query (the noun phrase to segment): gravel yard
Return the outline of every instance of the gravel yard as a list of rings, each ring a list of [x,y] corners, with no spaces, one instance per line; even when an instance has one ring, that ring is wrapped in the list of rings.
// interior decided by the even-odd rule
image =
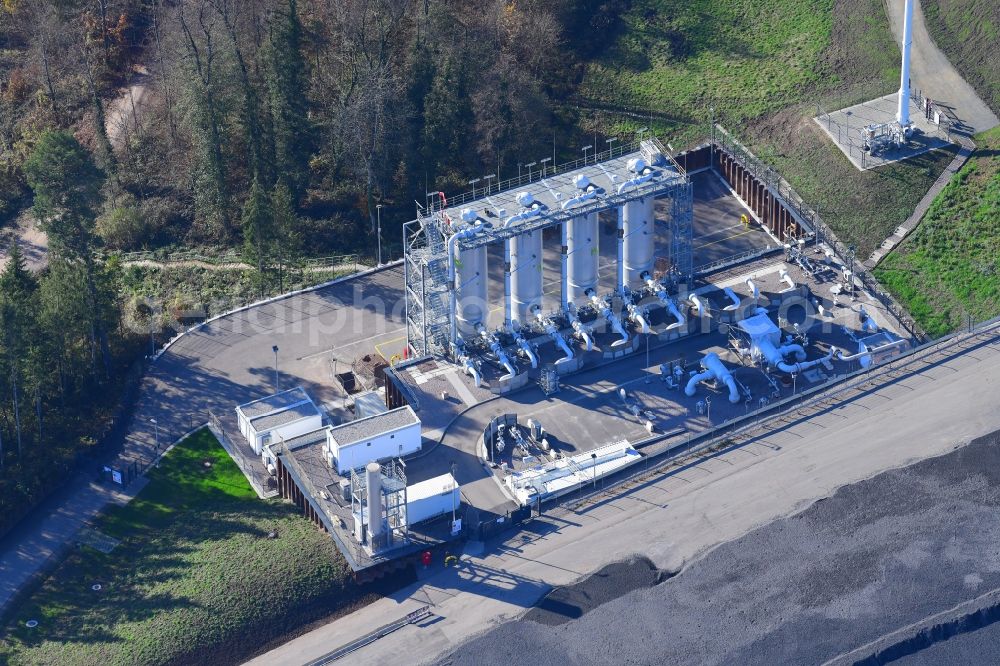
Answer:
[[[641,558],[607,568],[572,587],[555,591],[520,621],[504,624],[464,645],[441,663],[450,664],[590,664],[619,663],[724,664],[822,663],[912,624],[919,626],[885,638],[880,645],[882,657],[872,659],[874,649],[862,649],[844,662],[886,663],[894,658],[898,664],[952,663],[995,653],[996,624],[971,633],[990,613],[976,613],[958,624],[960,635],[926,648],[917,637],[935,634],[940,622],[927,619],[1000,587],[1000,433],[993,433],[953,452],[846,487],[795,516],[779,520],[713,550],[672,578]]]

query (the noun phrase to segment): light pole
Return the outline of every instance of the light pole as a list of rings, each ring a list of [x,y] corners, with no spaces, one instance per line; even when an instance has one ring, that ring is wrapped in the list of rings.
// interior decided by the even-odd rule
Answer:
[[[650,128],[644,126],[644,127],[640,128],[637,130],[638,140],[641,144],[642,139],[642,135]]]
[[[647,375],[645,383],[650,383],[650,377],[648,373],[650,366],[650,335],[646,333],[646,365]]]
[[[531,171],[532,167],[536,166],[538,162],[532,162],[524,165],[527,167],[528,171],[528,180],[530,183],[531,179]]]
[[[382,266],[381,239],[381,225],[380,214],[382,206],[381,204],[376,205],[377,213],[377,222],[378,226],[377,231],[378,255],[378,266]]]
[[[853,300],[854,296],[854,266],[856,251],[856,246],[852,244],[848,247],[849,273],[848,277],[850,298]]]
[[[593,145],[587,145],[581,148],[584,154],[584,163],[586,166],[587,160],[587,151],[593,148]]]
[[[272,351],[274,355],[275,379],[274,383],[275,387],[274,391],[276,395],[279,390],[279,380],[278,361],[278,357],[279,347],[276,345],[272,346]]]
[[[520,184],[521,176],[521,171],[522,165],[519,161],[518,166],[518,184]]]
[[[491,193],[491,180],[496,178],[496,174],[490,174],[483,177],[487,184],[486,183],[487,194]]]
[[[156,450],[158,453],[160,448],[158,433],[158,421],[154,418],[150,418],[149,421],[154,427],[154,434]]]
[[[541,160],[540,161],[540,162],[542,166],[542,178],[546,177],[545,176],[546,168],[546,163],[552,161],[552,157],[547,157]]]
[[[791,374],[793,382],[793,396],[797,395],[796,394],[797,381],[797,377],[798,373],[796,372],[791,373]]]
[[[593,471],[593,486],[596,490],[596,460],[597,456],[596,453],[591,453],[591,456],[593,463],[592,467]]]
[[[453,511],[452,530],[454,530],[455,521],[456,521],[457,506],[457,502],[455,499],[455,486],[457,485],[457,481],[455,477],[457,470],[457,462],[452,461],[450,466],[452,475],[452,484],[451,491],[453,498]]]
[[[475,185],[482,180],[480,179],[482,178],[476,178],[469,181],[468,180],[468,184],[472,187],[472,192],[473,200],[475,197]]]
[[[613,146],[612,144],[616,141],[618,141],[617,137],[612,137],[608,139],[607,138],[606,142],[609,146],[609,159],[611,156],[611,154]]]
[[[711,404],[711,400],[709,396],[706,396],[705,400],[706,406],[706,414],[708,422],[711,423],[711,414],[710,410]]]

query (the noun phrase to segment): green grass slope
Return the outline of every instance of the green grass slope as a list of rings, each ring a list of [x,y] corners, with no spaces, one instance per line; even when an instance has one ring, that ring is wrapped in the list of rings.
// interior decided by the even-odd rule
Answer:
[[[820,214],[844,243],[857,245],[859,257],[865,258],[906,218],[952,158],[955,150],[931,152],[908,162],[866,172],[858,171],[812,121],[819,107],[829,111],[894,91],[898,83],[898,53],[881,0],[762,0],[751,4],[743,0],[635,0],[622,18],[623,27],[607,48],[590,63],[580,89],[584,101],[602,109],[645,110],[683,121],[673,126],[656,128],[679,146],[705,139],[710,105],[716,118],[782,174]],[[629,134],[646,121],[632,117],[617,125],[614,131]]]
[[[922,4],[928,29],[934,41],[995,114],[1000,115],[1000,4],[995,0],[923,0]]]
[[[622,18],[622,27],[606,49],[589,65],[581,87],[582,98],[607,105],[645,108],[679,118],[707,119],[709,106],[715,106],[717,116],[730,123],[759,116],[826,92],[862,82],[890,83],[898,76],[897,55],[880,0],[762,0],[752,3],[741,0],[635,0]]]
[[[806,201],[812,205],[845,245],[855,244],[859,259],[864,260],[907,218],[957,152],[956,147],[928,152],[903,162],[863,172],[854,167],[811,118],[815,108],[807,105],[794,107],[751,123],[746,130],[750,144],[762,159],[776,168]]]
[[[347,566],[328,537],[286,502],[258,500],[235,464],[208,431],[203,429],[175,447],[150,475],[150,482],[128,506],[113,509],[100,520],[97,529],[123,541],[108,555],[84,546],[75,551],[17,611],[0,646],[0,663],[6,657],[10,664],[136,664],[231,663],[256,647],[358,599],[360,591],[348,582]],[[30,630],[23,625],[27,619],[38,619],[39,627]],[[100,592],[90,589],[96,583],[102,584]]]
[[[978,148],[968,163],[935,200],[916,230],[876,268],[876,275],[910,311],[923,328],[931,335],[941,335],[964,325],[968,315],[979,321],[1000,315],[1000,158],[1000,128],[995,128],[976,137]]]

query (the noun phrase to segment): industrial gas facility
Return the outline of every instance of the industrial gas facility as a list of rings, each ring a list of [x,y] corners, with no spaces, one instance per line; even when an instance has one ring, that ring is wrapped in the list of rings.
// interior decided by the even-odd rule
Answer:
[[[336,378],[346,397],[334,408],[322,406],[300,387],[236,408],[244,448],[260,473],[262,492],[290,499],[331,536],[359,577],[375,576],[456,540],[483,541],[555,503],[614,488],[616,481],[707,444],[742,423],[767,421],[804,397],[900,355],[919,340],[904,314],[785,181],[717,124],[708,142],[677,155],[650,132],[568,164],[552,166],[455,196],[432,192],[403,229],[403,262],[377,270],[402,293],[404,342],[389,354],[374,348]],[[923,149],[907,111],[912,104],[905,68],[892,128],[862,130],[869,154],[888,160],[891,152]]]
[[[452,198],[436,192],[404,228],[406,249],[402,265],[382,270],[400,280],[405,302],[405,345],[389,359],[368,355],[337,377],[347,396],[338,410],[323,406],[299,386],[240,406],[234,410],[244,446],[263,471],[265,489],[290,500],[331,535],[361,578],[410,563],[424,551],[461,539],[480,541],[554,503],[608,486],[640,465],[674,455],[739,419],[758,419],[796,397],[904,352],[914,339],[853,263],[816,230],[806,208],[778,183],[766,181],[750,153],[717,127],[715,139],[693,150],[675,156],[654,136],[571,164]]]

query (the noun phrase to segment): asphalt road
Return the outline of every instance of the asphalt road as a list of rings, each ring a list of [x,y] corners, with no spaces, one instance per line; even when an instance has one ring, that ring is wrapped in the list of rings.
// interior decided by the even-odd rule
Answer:
[[[924,16],[920,1],[916,0],[913,14],[911,59],[910,63],[912,87],[924,90],[925,95],[938,104],[949,107],[971,133],[981,132],[1000,124],[1000,120],[980,98],[973,88],[963,78],[933,41],[927,30]],[[898,43],[902,42],[904,0],[890,0],[888,12],[893,33]]]
[[[637,554],[648,558],[659,570],[680,571],[713,549],[775,520],[798,513],[819,499],[829,497],[842,487],[941,453],[1000,428],[1000,411],[996,407],[1000,366],[1000,344],[995,340],[886,384],[804,421],[794,421],[736,448],[637,485],[576,511],[566,511],[535,521],[522,532],[480,556],[469,556],[462,568],[440,571],[426,580],[301,637],[249,663],[302,663],[356,638],[370,629],[430,603],[435,621],[408,626],[351,655],[352,664],[379,664],[405,654],[410,663],[433,663],[454,654],[469,639],[523,614],[554,586],[570,584],[612,563]],[[747,569],[748,576],[765,575],[776,581],[794,563],[770,562],[767,569]],[[646,630],[636,635],[635,642],[673,640],[668,627],[655,634]],[[518,638],[509,643],[504,658],[515,663],[517,647],[529,645]],[[629,636],[621,631],[596,635],[622,646]],[[710,598],[714,588],[706,586],[697,593]],[[708,635],[716,632],[713,624],[699,627]],[[627,610],[625,617],[638,623],[640,616]],[[549,662],[561,653],[544,655]],[[890,519],[884,529],[893,529]]]
[[[334,358],[347,365],[358,355],[381,349],[390,355],[404,346],[402,266],[396,265],[330,286],[222,317],[185,336],[165,352],[145,376],[121,459],[153,460],[158,440],[163,447],[208,420],[208,411],[228,412],[240,404],[272,393],[275,376],[275,360],[272,346],[278,345],[278,379],[283,389],[302,384],[318,402],[339,399],[331,379]],[[56,553],[72,541],[78,529],[111,501],[123,501],[128,498],[82,476],[71,483],[66,491],[42,505],[35,514],[0,542],[0,607]]]

